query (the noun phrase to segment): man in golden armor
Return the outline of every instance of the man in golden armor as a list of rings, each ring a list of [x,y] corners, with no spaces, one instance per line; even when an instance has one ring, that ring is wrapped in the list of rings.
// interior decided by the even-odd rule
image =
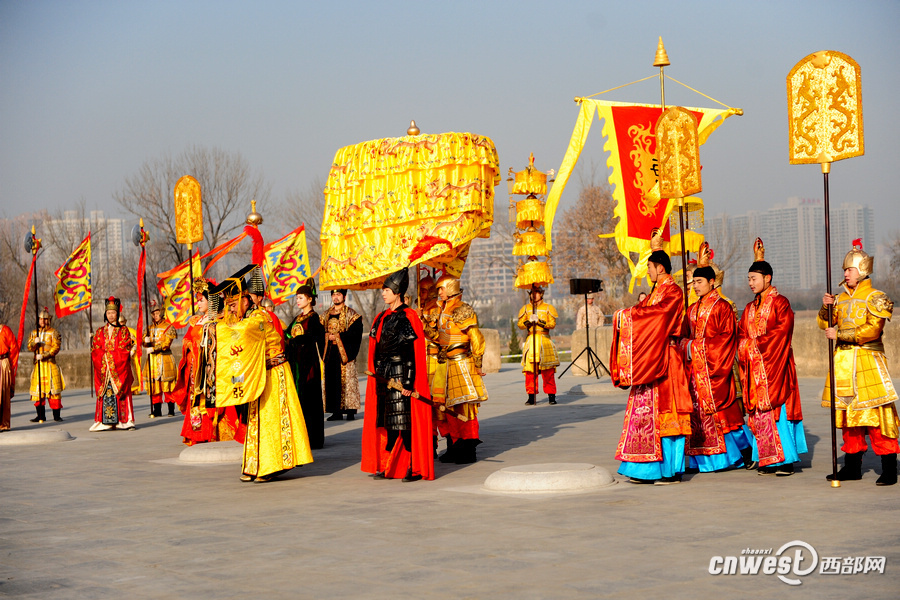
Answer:
[[[432,408],[433,440],[436,456],[439,431],[439,424],[446,420],[444,410],[447,364],[438,362],[440,347],[436,340],[437,320],[441,311],[433,278],[427,276],[419,280],[417,297],[418,305],[417,312],[422,322],[426,335],[426,360],[429,389],[432,395]]]
[[[522,307],[518,314],[518,328],[530,331],[523,348],[522,369],[526,376],[526,391],[528,395],[527,405],[535,405],[538,391],[538,375],[542,376],[544,389],[548,396],[549,404],[556,405],[556,393],[555,370],[560,364],[558,354],[548,332],[555,327],[558,314],[553,306],[543,301],[544,290],[535,284],[530,291],[530,302]]]
[[[476,447],[481,443],[477,416],[480,403],[488,399],[483,380],[482,362],[485,350],[484,338],[478,327],[477,316],[471,306],[462,301],[459,280],[449,275],[443,275],[435,284],[440,302],[440,310],[435,325],[426,325],[426,336],[439,344],[438,363],[446,365],[446,377],[443,387],[439,392],[444,398],[444,420],[439,421],[437,431],[447,439],[447,451],[439,459],[445,463],[467,464],[476,462]]]
[[[843,261],[845,291],[836,297],[826,293],[823,297],[823,305],[817,316],[819,327],[824,330],[827,338],[836,341],[834,363],[836,427],[843,429],[845,464],[836,475],[839,481],[862,479],[862,459],[867,448],[866,439],[868,435],[875,454],[881,457],[882,473],[875,483],[880,486],[893,485],[897,482],[898,414],[894,403],[898,397],[889,374],[882,336],[886,321],[892,317],[893,302],[884,293],[873,288],[869,277],[873,269],[873,258],[862,250],[861,240],[857,239]],[[830,378],[826,378],[823,406],[831,407]],[[834,305],[832,324],[828,322],[828,305]]]
[[[176,369],[170,346],[176,337],[176,332],[174,327],[162,317],[160,308],[156,300],[151,300],[151,317],[152,323],[143,344],[148,350],[147,367],[145,375],[149,372],[147,387],[151,396],[151,409],[150,418],[161,417],[162,402],[165,393],[168,409],[168,416],[175,416],[175,403],[168,398],[168,394],[172,391],[176,378]]]
[[[46,420],[45,401],[49,401],[53,414],[54,421],[63,421],[61,414],[62,405],[60,395],[65,388],[65,383],[61,372],[56,362],[56,356],[60,350],[61,335],[51,326],[51,315],[45,306],[38,315],[38,329],[31,332],[27,346],[29,351],[34,352],[34,369],[32,375],[30,392],[37,414],[30,422],[42,423]]]

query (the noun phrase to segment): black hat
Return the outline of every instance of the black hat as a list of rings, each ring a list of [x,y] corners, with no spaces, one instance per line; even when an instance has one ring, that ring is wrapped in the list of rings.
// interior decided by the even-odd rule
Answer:
[[[347,296],[349,289],[344,288],[346,289],[337,289],[331,290],[332,295],[333,293],[339,293],[344,296]]]
[[[773,278],[774,273],[772,268],[770,264],[766,261],[754,261],[751,265],[747,273],[758,273],[764,275],[768,275]]]
[[[649,262],[652,262],[665,268],[666,273],[671,273],[671,269],[672,270],[670,257],[662,250],[653,251],[648,259]]]
[[[716,276],[715,272],[713,268],[709,266],[702,266],[694,270],[693,275],[694,278],[700,277],[711,281],[715,280]]]
[[[409,280],[408,268],[405,267],[389,275],[385,280],[382,287],[389,289],[396,295],[402,295],[408,290]]]
[[[225,299],[241,295],[248,290],[248,287],[244,277],[258,266],[254,264],[248,264],[237,272],[224,280],[218,285],[209,291],[220,295]]]

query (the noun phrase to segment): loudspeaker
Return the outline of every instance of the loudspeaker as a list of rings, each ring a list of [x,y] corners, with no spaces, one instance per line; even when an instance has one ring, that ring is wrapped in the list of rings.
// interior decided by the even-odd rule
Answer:
[[[570,287],[570,294],[575,295],[580,295],[589,294],[602,291],[602,280],[596,279],[569,279]]]

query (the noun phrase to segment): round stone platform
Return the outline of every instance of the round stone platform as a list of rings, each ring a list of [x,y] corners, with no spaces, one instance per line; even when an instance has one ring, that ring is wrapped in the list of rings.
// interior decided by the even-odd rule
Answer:
[[[180,452],[179,461],[190,463],[223,464],[238,464],[242,463],[243,455],[243,445],[233,441],[227,441],[223,442],[216,442],[202,443],[187,447]]]
[[[592,383],[586,383],[574,386],[569,390],[568,395],[583,396],[605,396],[626,393],[628,392],[615,387],[608,378],[604,378]]]
[[[542,493],[580,492],[602,488],[614,484],[615,480],[606,469],[587,463],[545,463],[507,467],[491,474],[485,481],[483,487],[487,490],[497,492]]]
[[[24,445],[45,444],[75,440],[67,431],[59,429],[39,429],[41,430],[7,431],[0,433],[0,446],[7,445]]]

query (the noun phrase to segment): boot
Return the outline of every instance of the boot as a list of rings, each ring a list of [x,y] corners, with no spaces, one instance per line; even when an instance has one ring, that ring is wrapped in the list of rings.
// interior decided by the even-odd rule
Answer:
[[[861,469],[864,452],[850,453],[845,454],[845,465],[837,472],[836,477],[837,481],[860,480],[862,477]],[[831,474],[825,478],[829,481],[835,479]]]
[[[63,420],[61,416],[61,409],[52,409],[52,410],[54,421],[58,422],[62,422]]]
[[[440,456],[438,460],[443,463],[455,463],[457,454],[460,449],[460,447],[462,440],[457,440],[455,443],[451,436],[446,436],[447,444],[447,449],[444,454]]]
[[[882,475],[876,480],[876,485],[881,486],[887,486],[896,484],[898,475],[897,466],[897,454],[881,455],[882,471]]]
[[[149,416],[151,418],[161,417],[162,415],[161,411],[162,403],[154,403],[151,407],[151,412]]]
[[[752,460],[752,447],[748,447],[740,450],[743,462],[744,469],[750,470],[757,469],[758,465],[758,462]]]
[[[174,417],[175,415],[175,403],[173,402],[167,402],[168,412],[167,416]]]
[[[528,394],[528,399],[525,404],[528,405],[535,405],[536,403],[536,394]]]
[[[462,446],[456,457],[455,464],[471,464],[477,462],[476,449],[477,445],[482,443],[480,439],[465,439],[461,440],[458,440],[457,444]]]
[[[350,411],[346,411],[346,420],[348,421],[355,420],[356,410],[348,410]]]
[[[555,396],[555,394],[548,394],[548,400],[550,405],[556,405],[557,403]]]
[[[41,423],[45,422],[46,418],[45,407],[44,405],[35,406],[36,412],[36,417],[30,420],[30,422],[37,423]]]

